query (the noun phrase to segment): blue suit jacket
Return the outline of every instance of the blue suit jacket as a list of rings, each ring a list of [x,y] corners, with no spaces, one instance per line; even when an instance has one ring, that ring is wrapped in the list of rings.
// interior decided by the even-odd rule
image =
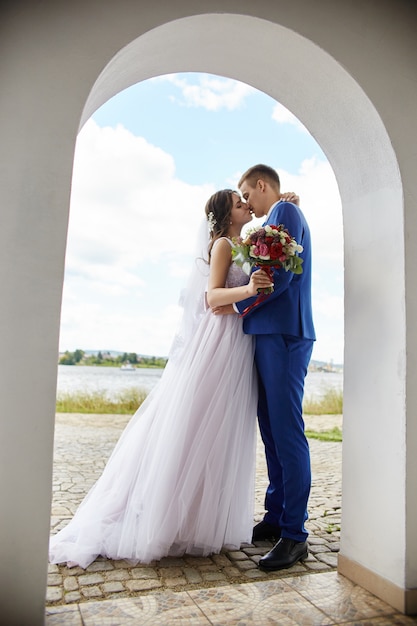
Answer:
[[[295,204],[288,202],[279,202],[273,209],[265,224],[277,225],[281,223],[304,249],[300,255],[303,259],[303,274],[296,275],[290,271],[286,272],[283,268],[274,270],[274,292],[244,316],[243,329],[246,334],[285,334],[315,340],[315,334],[312,315],[311,290],[311,241],[309,228],[306,220],[301,210]],[[237,307],[240,313],[257,299],[253,297],[237,303]]]

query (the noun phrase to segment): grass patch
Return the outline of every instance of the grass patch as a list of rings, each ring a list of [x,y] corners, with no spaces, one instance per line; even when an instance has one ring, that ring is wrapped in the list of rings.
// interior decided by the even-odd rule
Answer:
[[[306,430],[305,434],[307,438],[316,439],[321,441],[336,442],[342,442],[342,433],[341,428],[335,427],[325,431],[316,431]]]
[[[59,392],[56,403],[56,411],[62,413],[86,413],[109,414],[133,414],[146,398],[149,393],[143,389],[128,388],[120,392],[116,397],[110,399],[105,391],[93,391]],[[303,400],[303,412],[308,415],[315,415],[332,414],[339,415],[343,414],[343,394],[341,390],[328,389],[321,398],[310,397]],[[329,431],[328,439],[325,439],[325,433],[315,433],[310,436],[329,441],[341,441],[341,435]],[[340,439],[330,438],[340,436]]]
[[[122,391],[113,398],[109,398],[104,391],[79,391],[71,393],[58,393],[56,404],[56,411],[60,413],[81,413],[114,414],[133,414],[143,402],[148,395],[146,390],[130,388]]]
[[[304,398],[303,407],[303,413],[310,415],[339,415],[343,414],[343,391],[331,388],[326,390],[323,396],[318,399],[314,397]]]

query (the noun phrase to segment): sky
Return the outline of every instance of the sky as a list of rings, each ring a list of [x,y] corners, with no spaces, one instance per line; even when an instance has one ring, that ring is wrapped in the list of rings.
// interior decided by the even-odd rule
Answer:
[[[167,356],[181,316],[178,301],[192,262],[196,232],[204,216],[204,206],[210,195],[220,188],[236,188],[240,175],[253,164],[264,163],[276,168],[280,176],[282,191],[294,191],[300,195],[300,205],[310,225],[313,247],[313,312],[317,338],[311,358],[336,363],[343,363],[343,236],[341,202],[334,173],[320,146],[296,117],[271,97],[243,83],[209,74],[183,73],[152,78],[124,90],[99,108],[80,130],[75,151],[60,334],[60,350],[111,350],[159,356]]]

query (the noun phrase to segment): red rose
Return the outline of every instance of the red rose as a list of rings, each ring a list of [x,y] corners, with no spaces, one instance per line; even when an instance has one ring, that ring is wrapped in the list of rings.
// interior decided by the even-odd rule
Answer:
[[[270,248],[270,254],[271,260],[277,260],[282,254],[282,245],[279,241],[278,243],[272,243],[271,247]]]

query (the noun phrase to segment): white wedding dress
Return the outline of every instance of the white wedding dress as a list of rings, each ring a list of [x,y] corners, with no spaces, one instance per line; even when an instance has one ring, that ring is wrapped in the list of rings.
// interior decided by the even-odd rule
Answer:
[[[208,309],[202,316],[192,337],[179,357],[170,357],[160,381],[130,421],[117,444],[101,476],[85,498],[70,523],[50,539],[50,561],[85,568],[100,555],[113,559],[125,559],[133,563],[148,563],[166,556],[179,556],[185,553],[202,556],[218,552],[224,547],[237,550],[242,543],[251,541],[253,521],[256,414],[257,397],[253,339],[242,332],[242,321],[238,315],[215,316]],[[238,266],[231,264],[226,286],[238,286],[247,282],[248,278]]]

